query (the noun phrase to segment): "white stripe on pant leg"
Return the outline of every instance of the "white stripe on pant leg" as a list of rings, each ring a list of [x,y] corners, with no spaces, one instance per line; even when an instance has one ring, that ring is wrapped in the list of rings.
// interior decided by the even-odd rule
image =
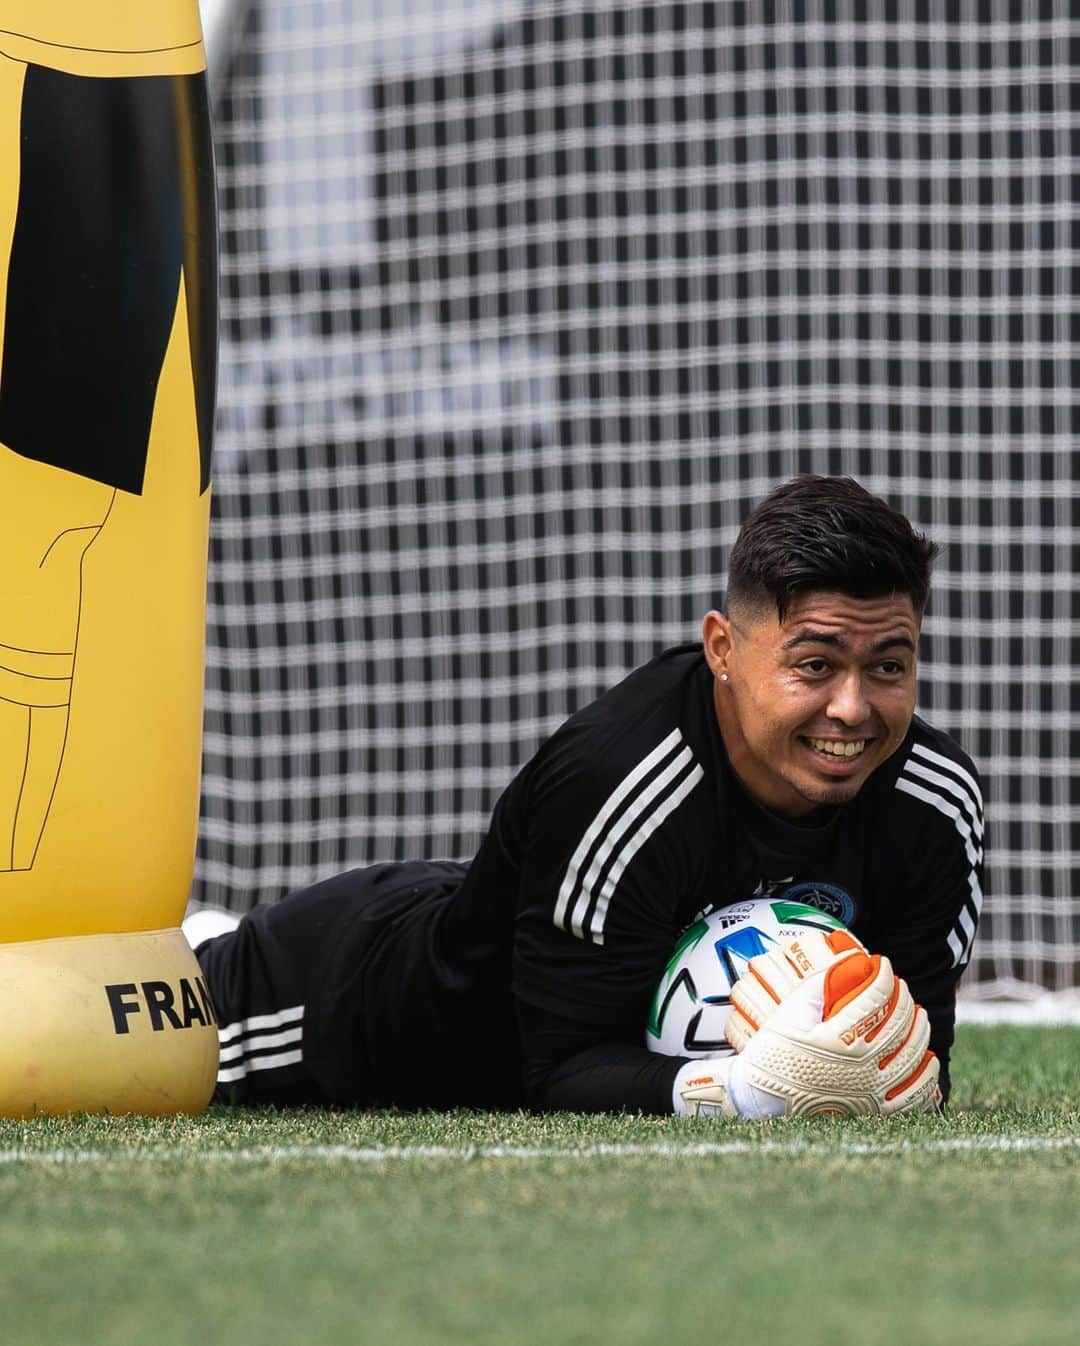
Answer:
[[[253,1016],[221,1026],[219,1030],[219,1041],[223,1047],[237,1039],[248,1034],[281,1027],[302,1020],[304,1013],[304,1005],[300,1004],[277,1012]]]
[[[222,1064],[241,1060],[247,1055],[269,1049],[288,1046],[302,1041],[303,1029],[301,1025],[275,1034],[254,1037],[241,1042],[235,1042],[222,1049],[219,1058]]]
[[[219,1070],[217,1083],[230,1083],[243,1078],[252,1072],[278,1068],[302,1062],[303,1056],[302,1051],[297,1050],[264,1057],[258,1057],[226,1070]]]

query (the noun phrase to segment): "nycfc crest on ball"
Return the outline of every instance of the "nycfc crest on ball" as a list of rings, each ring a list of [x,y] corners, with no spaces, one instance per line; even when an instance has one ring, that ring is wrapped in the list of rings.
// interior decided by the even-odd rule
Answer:
[[[778,943],[798,938],[807,928],[827,932],[845,927],[839,920],[812,906],[779,898],[749,900],[726,906],[695,921],[680,937],[655,992],[646,1029],[646,1046],[661,1054],[691,1057],[731,1054],[724,1032],[730,1008],[730,989],[745,970],[749,960]]]

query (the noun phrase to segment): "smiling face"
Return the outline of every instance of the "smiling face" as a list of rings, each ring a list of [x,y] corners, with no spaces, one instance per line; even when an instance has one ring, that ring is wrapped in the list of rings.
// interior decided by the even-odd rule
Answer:
[[[841,804],[853,798],[873,771],[893,753],[904,739],[915,708],[915,671],[919,618],[907,594],[865,599],[829,591],[798,594],[781,623],[774,608],[735,614],[734,619],[710,611],[702,625],[705,654],[714,676],[714,697],[720,730],[734,770],[750,793],[765,807],[793,819],[823,804]]]

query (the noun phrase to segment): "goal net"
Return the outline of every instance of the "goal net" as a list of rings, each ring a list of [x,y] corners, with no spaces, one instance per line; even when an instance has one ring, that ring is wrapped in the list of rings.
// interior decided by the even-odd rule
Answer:
[[[244,908],[352,865],[402,857],[469,857],[511,773],[565,717],[664,646],[696,638],[700,616],[722,596],[726,555],[749,506],[795,472],[849,473],[899,507],[943,546],[922,645],[920,710],[965,745],[984,771],[989,824],[988,895],[967,994],[1023,997],[1078,987],[1078,702],[1077,279],[1080,26],[1065,0],[991,0],[871,7],[844,0],[648,4],[626,0],[269,0],[237,9],[231,48],[213,54],[222,260],[221,389],[211,554],[204,799],[195,896]]]

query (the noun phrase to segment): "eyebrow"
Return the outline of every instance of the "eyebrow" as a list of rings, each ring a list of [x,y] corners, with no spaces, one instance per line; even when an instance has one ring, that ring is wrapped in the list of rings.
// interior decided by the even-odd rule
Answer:
[[[800,633],[785,643],[782,647],[785,652],[806,644],[825,645],[844,649],[848,648],[847,642],[834,634],[809,630]],[[908,636],[898,634],[884,638],[871,648],[870,654],[881,654],[893,648],[899,647],[915,653],[915,643]]]

